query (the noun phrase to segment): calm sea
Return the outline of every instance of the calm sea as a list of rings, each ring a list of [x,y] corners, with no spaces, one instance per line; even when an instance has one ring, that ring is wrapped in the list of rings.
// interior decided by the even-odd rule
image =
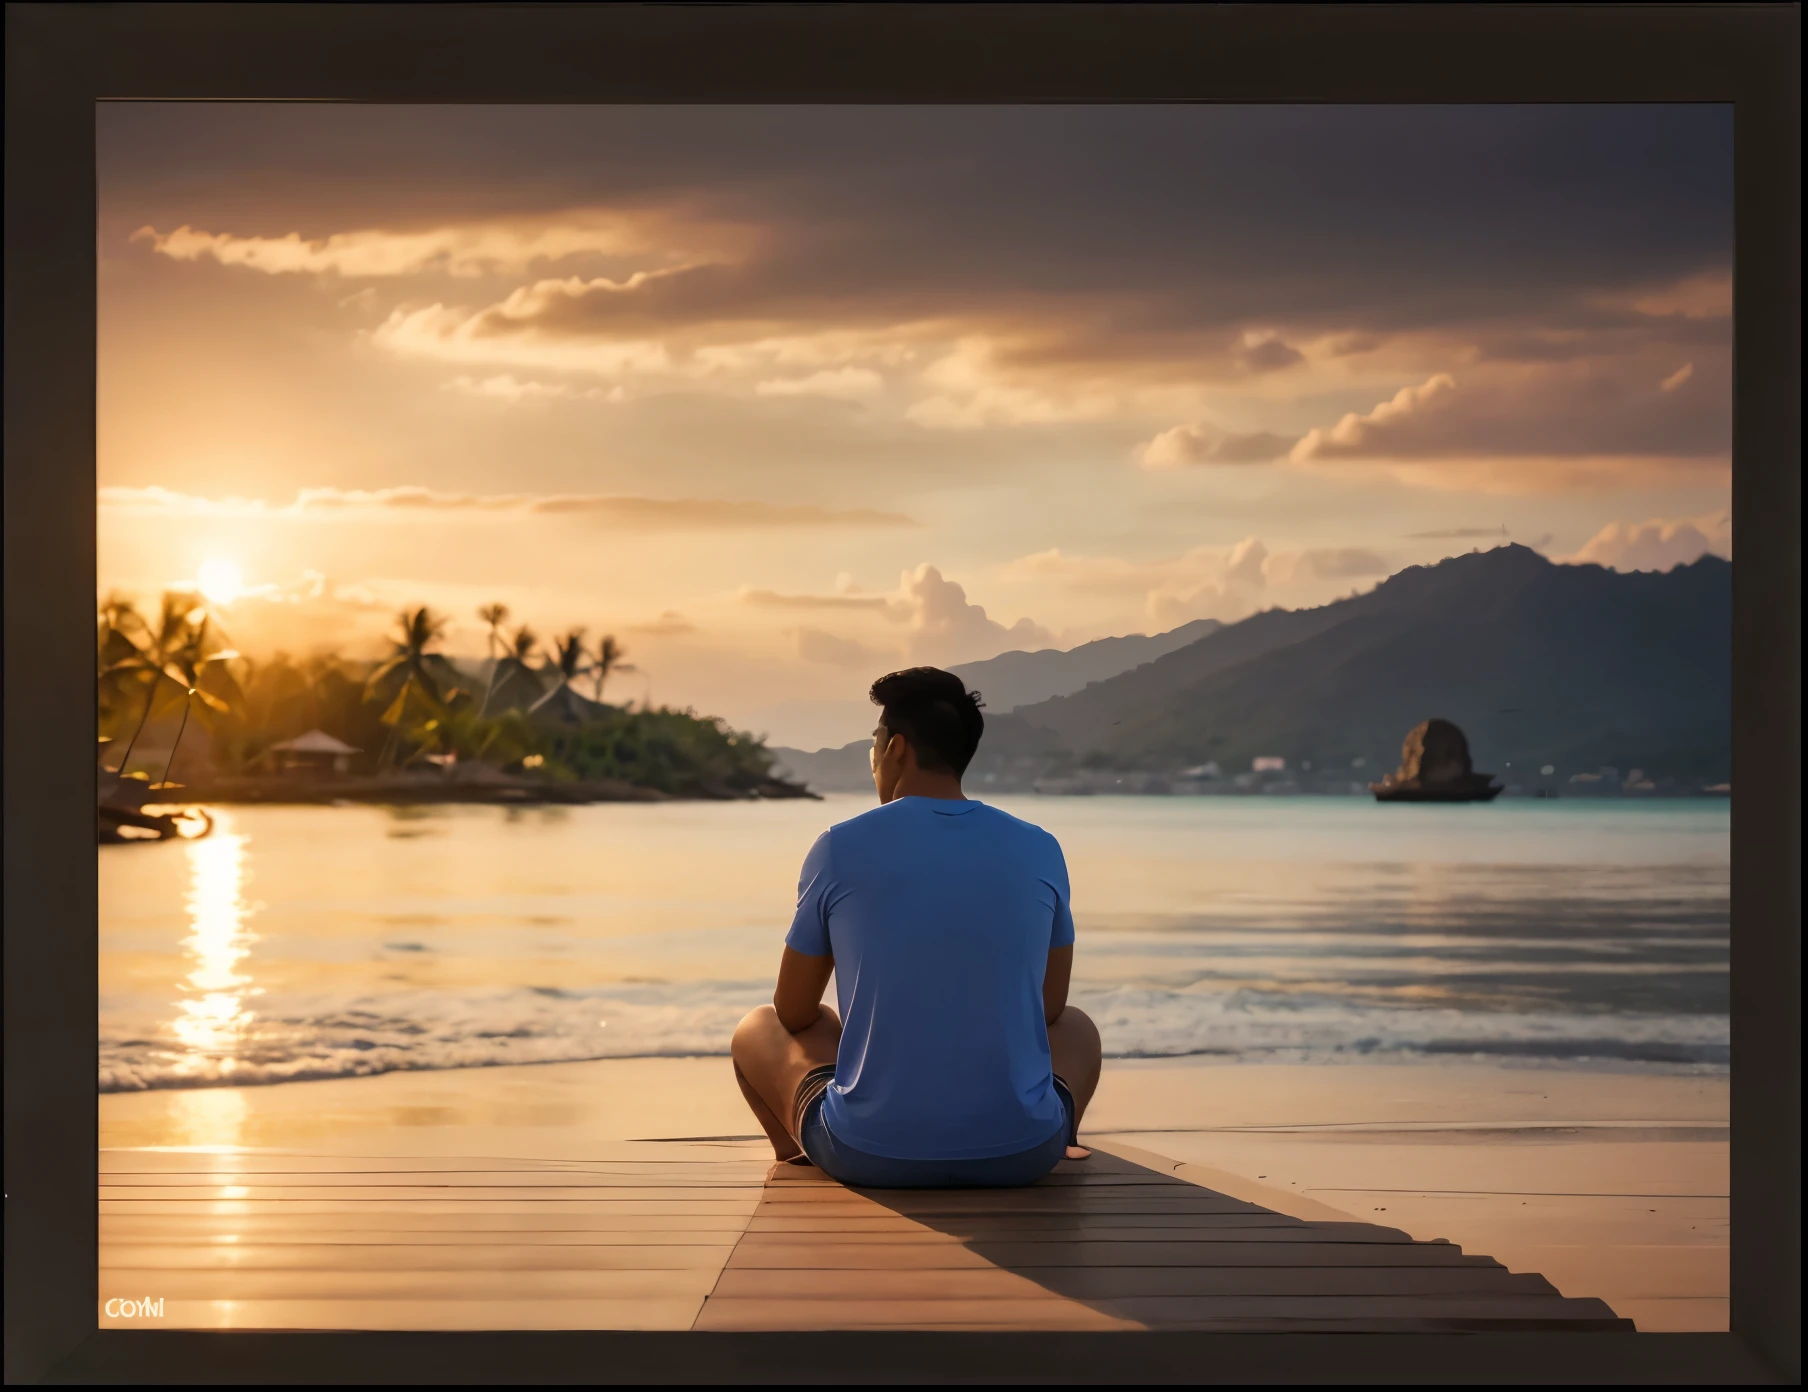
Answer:
[[[394,1070],[644,1055],[721,1054],[738,1016],[769,995],[802,856],[817,832],[872,802],[848,795],[819,802],[633,805],[540,809],[225,808],[205,840],[100,848],[100,1085],[104,1091],[345,1076]],[[1056,833],[1068,854],[1079,935],[1074,998],[1099,1021],[1110,1055],[1219,1054],[1279,1058],[1475,1056],[1610,1060],[1712,1072],[1728,1065],[1729,806],[1721,801],[1519,802],[1457,807],[1383,806],[1359,799],[1000,798],[997,804]]]

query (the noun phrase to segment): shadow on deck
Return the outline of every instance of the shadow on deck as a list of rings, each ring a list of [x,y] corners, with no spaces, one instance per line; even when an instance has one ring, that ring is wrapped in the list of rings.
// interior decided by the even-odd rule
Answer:
[[[828,1329],[1378,1331],[1632,1330],[1600,1299],[1566,1299],[1540,1275],[1511,1273],[1492,1259],[1373,1224],[1292,1217],[1160,1170],[1161,1156],[1102,1150],[1022,1190],[851,1191],[808,1167],[770,1166],[764,1143],[736,1138],[617,1144],[587,1161],[417,1156],[368,1157],[251,1150],[211,1153],[111,1150],[100,1157],[100,1326],[146,1325],[119,1300],[154,1299],[157,1327],[197,1329],[576,1329],[823,1330]]]
[[[1448,1332],[1633,1330],[1601,1300],[1566,1298],[1538,1274],[1510,1272],[1497,1262],[1444,1242],[1418,1242],[1398,1230],[1365,1223],[1302,1220],[1263,1208],[1101,1150],[1085,1163],[1064,1161],[1045,1180],[1024,1189],[968,1191],[851,1191],[810,1167],[773,1166],[763,1195],[692,1327],[700,1330],[911,1329]]]

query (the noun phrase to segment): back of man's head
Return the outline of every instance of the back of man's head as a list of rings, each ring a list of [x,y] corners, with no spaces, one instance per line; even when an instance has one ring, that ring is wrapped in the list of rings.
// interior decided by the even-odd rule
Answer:
[[[881,724],[890,735],[902,735],[915,752],[918,767],[929,772],[948,771],[961,776],[971,762],[984,729],[979,692],[969,692],[960,678],[947,671],[927,666],[898,671],[880,678],[871,686],[870,699],[882,709]]]

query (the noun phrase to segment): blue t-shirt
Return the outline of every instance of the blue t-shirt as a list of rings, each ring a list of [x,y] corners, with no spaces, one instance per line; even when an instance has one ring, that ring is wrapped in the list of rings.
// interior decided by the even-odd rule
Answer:
[[[835,1080],[825,1094],[823,1117],[834,1137],[868,1154],[903,1159],[965,1159],[1012,1154],[1044,1144],[1066,1121],[1054,1084],[1041,993],[1049,951],[1074,942],[1067,871],[1061,849],[1052,834],[978,802],[904,797],[836,825],[819,837],[805,860],[788,946],[804,955],[833,956],[843,1030]]]

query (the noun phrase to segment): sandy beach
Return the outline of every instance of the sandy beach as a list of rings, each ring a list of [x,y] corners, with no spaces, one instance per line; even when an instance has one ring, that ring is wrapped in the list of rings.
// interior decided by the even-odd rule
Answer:
[[[1541,1272],[1566,1296],[1598,1296],[1644,1331],[1724,1330],[1728,1315],[1728,1088],[1726,1076],[1460,1062],[1399,1064],[1254,1064],[1183,1060],[1111,1060],[1085,1130],[1099,1140],[1188,1167],[1188,1177],[1241,1199],[1301,1218],[1376,1222],[1494,1256],[1512,1271]],[[279,1085],[112,1094],[99,1098],[102,1149],[225,1148],[332,1157],[452,1157],[551,1161],[667,1154],[678,1139],[751,1161],[763,1155],[723,1058],[622,1060],[421,1072]]]

